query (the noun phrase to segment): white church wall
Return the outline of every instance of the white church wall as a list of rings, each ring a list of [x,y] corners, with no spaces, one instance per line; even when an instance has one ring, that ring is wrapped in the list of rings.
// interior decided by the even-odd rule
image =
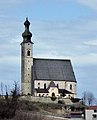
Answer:
[[[46,84],[46,87],[47,89],[50,83],[50,81],[46,80],[34,80],[34,86],[35,88],[39,88],[44,89],[44,84]]]
[[[44,88],[44,84],[46,84],[46,88],[48,88],[49,84],[50,84],[51,80],[35,80],[34,83],[35,88],[38,88],[39,87],[43,89]],[[65,89],[65,81],[54,81],[54,82],[57,87],[57,83],[59,88],[60,89]]]
[[[57,86],[58,83],[58,88],[61,89],[65,89],[71,92],[71,93],[75,93],[73,94],[66,94],[65,98],[66,97],[76,97],[76,83],[75,82],[61,81],[54,81],[55,85]],[[47,89],[51,81],[49,80],[35,80],[34,84],[35,88],[39,89],[38,88],[44,89],[44,84],[46,84],[46,87]],[[57,95],[55,96],[60,96],[57,92],[58,89],[54,91]],[[44,96],[42,95],[47,96],[47,94],[43,93],[41,93],[41,96]],[[51,93],[53,92],[49,91],[50,92],[49,96],[51,96]],[[39,94],[36,95],[39,96]],[[71,87],[70,88],[70,86],[71,86]]]
[[[58,80],[60,81],[55,81],[53,82],[57,85],[58,83],[58,88],[61,89],[65,89],[65,81],[64,81]]]
[[[21,49],[22,53],[21,58],[21,77],[22,85],[21,83],[22,91],[21,90],[22,94],[27,94],[25,95],[30,94],[31,94],[31,85],[32,81],[31,80],[32,75],[31,72],[32,74],[31,70],[32,72],[31,67],[33,65],[32,50],[32,44],[28,42],[29,43],[23,43],[21,44],[22,48]],[[27,52],[29,49],[30,53],[28,56]]]
[[[57,86],[58,83],[58,88],[61,89],[65,89],[73,93],[76,93],[76,83],[74,82],[62,81],[58,80],[60,81],[54,81],[55,85]],[[34,80],[35,89],[36,88],[41,87],[39,88],[44,88],[44,84],[46,84],[46,88],[48,88],[49,84],[50,84],[51,80]],[[72,88],[70,90],[70,86],[71,84]]]
[[[75,94],[72,94],[72,97],[76,97],[76,83],[74,82],[66,82],[67,86],[66,84],[66,90],[67,90],[71,92]]]

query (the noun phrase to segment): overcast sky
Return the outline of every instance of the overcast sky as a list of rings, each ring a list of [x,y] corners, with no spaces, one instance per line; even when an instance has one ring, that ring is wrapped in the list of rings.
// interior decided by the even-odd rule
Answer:
[[[30,31],[31,31],[33,35],[32,40],[34,43],[33,51],[34,57],[49,58],[67,59],[71,59],[77,82],[77,97],[81,97],[83,92],[86,91],[90,91],[94,93],[95,97],[97,97],[97,92],[96,94],[97,88],[97,0],[1,0],[0,3],[0,84],[2,81],[4,85],[8,85],[8,87],[9,91],[12,87],[14,83],[14,81],[18,81],[19,85],[20,83],[20,43],[22,42],[22,38],[21,34],[22,34],[24,30],[24,26],[23,24],[24,22],[26,17],[28,17],[30,22],[31,22]]]

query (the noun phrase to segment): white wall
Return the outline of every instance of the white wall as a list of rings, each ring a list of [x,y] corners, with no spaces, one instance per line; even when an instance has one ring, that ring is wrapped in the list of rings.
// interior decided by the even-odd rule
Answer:
[[[86,120],[92,120],[92,118],[93,110],[85,110],[85,116]]]
[[[69,96],[76,97],[76,82],[72,82],[62,81],[54,81],[54,82],[57,87],[57,83],[60,90],[61,89],[65,89],[73,93],[75,94],[72,94]],[[44,85],[46,82],[46,87],[47,89],[51,81],[49,80],[35,80],[34,83],[34,87],[36,88],[40,87],[40,88],[44,89]],[[72,89],[70,89],[70,85],[72,85]]]
[[[67,90],[75,94],[76,96],[76,83],[74,82],[66,82],[66,90]],[[72,89],[70,89],[70,85],[72,85]]]
[[[21,91],[23,95],[27,95],[29,93],[30,95],[32,91],[30,90],[32,90],[31,86],[32,80],[31,81],[32,75],[31,67],[33,64],[32,49],[32,43],[28,42],[29,43],[22,43],[21,46]],[[30,51],[30,55],[28,57],[27,53],[28,49]]]

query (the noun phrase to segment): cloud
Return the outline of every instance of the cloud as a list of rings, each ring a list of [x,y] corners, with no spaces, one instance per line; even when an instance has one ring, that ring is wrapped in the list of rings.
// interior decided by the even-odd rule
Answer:
[[[97,10],[97,0],[76,0],[77,2],[81,2],[80,3],[85,5],[95,10]]]
[[[84,66],[97,65],[97,54],[91,53],[89,53],[84,55],[72,57],[73,63],[77,66]]]
[[[0,1],[1,8],[7,9],[6,8],[7,6],[7,8],[16,6],[20,4],[26,3],[27,1],[27,3],[31,2],[31,0],[25,1],[27,0],[9,0],[11,1],[5,0],[1,0],[3,1]]]
[[[6,0],[2,0],[1,2],[0,0],[0,10],[3,10],[1,11],[0,12],[1,13],[5,12],[5,10],[11,9],[19,4],[21,2],[18,0],[9,0],[11,1]]]
[[[97,21],[95,20],[89,19],[88,22],[85,20],[80,20],[80,24],[77,20],[77,22],[66,22],[68,23],[60,22],[52,22],[42,21],[44,22],[36,21],[37,22],[33,21],[31,23],[31,27],[30,29],[33,34],[33,36],[32,40],[34,43],[34,55],[41,56],[47,56],[47,53],[51,54],[52,58],[54,55],[55,57],[62,56],[71,56],[71,57],[80,55],[85,54],[90,52],[90,48],[86,46],[91,44],[91,50],[94,50],[93,45],[97,42],[91,39],[96,39],[97,35],[96,36],[97,26]],[[1,28],[2,28],[0,32],[3,40],[4,38],[4,42],[2,39],[0,46],[1,46],[0,49],[5,49],[5,51],[2,51],[3,55],[6,54],[14,54],[14,50],[16,54],[16,50],[19,53],[20,42],[22,41],[21,33],[25,30],[24,29],[22,25],[20,29],[20,23],[16,21],[17,22],[8,21],[5,26],[1,24],[2,25]],[[2,24],[2,21],[1,22]],[[14,31],[16,32],[13,32]],[[6,33],[8,34],[5,34]],[[70,44],[71,43],[73,44]]]
[[[6,65],[4,64],[12,66],[17,66],[18,65],[19,67],[20,60],[19,56],[10,56],[12,55],[8,56],[0,57],[0,64]]]
[[[53,23],[53,22],[48,24],[47,22],[47,25],[44,21],[44,23],[36,23],[32,25],[33,27],[33,31],[31,32],[34,32],[33,38],[35,49],[47,50],[48,49],[55,50],[61,53],[64,51],[64,54],[69,52],[69,54],[73,53],[77,54],[82,53],[86,51],[87,52],[91,52],[87,50],[91,49],[87,47],[85,43],[89,42],[87,41],[92,41],[92,39],[96,39],[97,35],[96,36],[97,26],[97,21],[95,20],[88,20],[88,22],[85,20],[84,22],[83,20],[79,22],[65,23]],[[39,26],[39,28],[36,27]],[[72,44],[69,43],[72,42]]]
[[[93,46],[97,46],[97,40],[93,40],[89,41],[83,43],[86,45]]]

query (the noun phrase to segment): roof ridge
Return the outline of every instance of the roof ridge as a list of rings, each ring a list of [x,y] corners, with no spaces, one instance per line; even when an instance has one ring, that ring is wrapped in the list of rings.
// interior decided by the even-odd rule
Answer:
[[[59,59],[55,58],[57,59],[51,58],[34,58],[32,59],[41,60],[49,60],[62,61],[72,61],[69,59]]]

